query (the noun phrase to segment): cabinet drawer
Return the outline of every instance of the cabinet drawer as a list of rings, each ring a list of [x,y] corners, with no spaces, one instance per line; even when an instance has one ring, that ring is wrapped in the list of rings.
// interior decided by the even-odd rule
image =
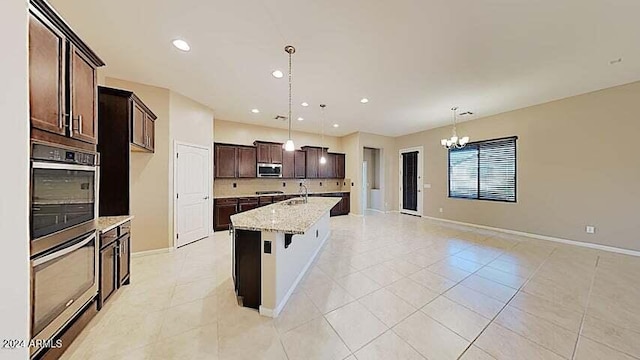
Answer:
[[[101,234],[100,237],[100,248],[102,248],[114,242],[118,237],[118,228],[114,228],[110,230]]]
[[[131,225],[130,221],[128,221],[119,226],[119,236],[124,236],[122,235],[130,234],[131,230]]]
[[[215,199],[215,203],[218,205],[233,205],[237,204],[237,199],[235,198],[225,198],[221,199]]]

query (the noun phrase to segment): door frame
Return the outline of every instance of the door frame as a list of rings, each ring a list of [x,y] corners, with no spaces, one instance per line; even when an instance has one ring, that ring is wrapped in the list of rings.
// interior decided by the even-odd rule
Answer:
[[[209,167],[207,171],[208,177],[207,187],[208,191],[207,195],[209,198],[207,208],[208,210],[207,219],[212,220],[209,222],[208,231],[208,236],[213,235],[213,199],[212,195],[213,187],[213,156],[212,152],[213,150],[212,146],[205,146],[174,140],[173,145],[173,189],[172,193],[173,211],[173,249],[177,248],[178,221],[177,210],[177,192],[178,188],[177,184],[178,162],[178,146],[187,146],[207,150],[208,154],[208,159],[207,163]]]
[[[401,213],[419,216],[423,216],[423,207],[424,195],[422,191],[424,179],[423,173],[424,161],[424,146],[418,146],[416,147],[405,148],[399,150],[399,212]],[[403,191],[402,187],[403,181],[403,174],[402,157],[403,153],[417,152],[418,152],[417,169],[418,176],[417,179],[417,188],[418,192],[417,201],[417,210],[415,211],[403,209]]]

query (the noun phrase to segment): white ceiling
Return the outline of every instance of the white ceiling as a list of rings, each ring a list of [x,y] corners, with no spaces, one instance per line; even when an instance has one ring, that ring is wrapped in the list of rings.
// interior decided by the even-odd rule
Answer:
[[[458,105],[462,111],[472,110],[477,118],[629,82],[640,80],[639,0],[306,0],[108,0],[51,0],[52,4],[107,63],[106,75],[173,89],[213,108],[218,119],[281,127],[287,124],[272,119],[278,114],[287,115],[287,78],[278,80],[270,75],[275,68],[286,72],[287,56],[283,49],[286,44],[294,44],[294,119],[301,115],[306,121],[292,123],[295,130],[320,132],[319,103],[327,103],[327,124],[340,123],[339,129],[327,125],[330,135],[343,135],[359,131],[395,136],[441,126],[451,121],[451,106]],[[178,37],[187,39],[193,51],[184,54],[172,47],[171,40]],[[609,61],[621,57],[625,60],[621,64],[609,65]],[[366,106],[358,102],[363,96],[371,100]],[[303,100],[312,104],[307,109],[299,105]],[[252,107],[260,109],[260,114],[251,114]]]

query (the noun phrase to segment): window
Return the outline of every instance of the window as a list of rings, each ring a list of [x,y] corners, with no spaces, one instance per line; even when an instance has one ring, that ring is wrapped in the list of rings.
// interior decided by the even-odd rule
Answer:
[[[516,202],[516,143],[517,137],[506,138],[469,143],[462,149],[449,149],[449,197],[510,202]]]

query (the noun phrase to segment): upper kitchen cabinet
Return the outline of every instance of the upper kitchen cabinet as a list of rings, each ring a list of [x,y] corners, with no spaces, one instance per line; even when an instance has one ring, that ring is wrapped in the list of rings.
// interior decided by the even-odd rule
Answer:
[[[257,163],[270,164],[283,164],[283,144],[279,143],[264,142],[260,141],[255,141],[254,144],[257,150]]]
[[[296,150],[295,152],[294,159],[294,164],[295,168],[294,173],[294,177],[297,179],[304,179],[306,175],[306,154],[305,152],[300,150]]]
[[[291,152],[283,151],[282,171],[283,177],[288,179],[301,178],[305,178],[306,172],[306,156],[305,151],[298,150]]]
[[[307,179],[314,179],[319,178],[319,160],[320,148],[316,147],[304,147],[302,148],[305,152],[306,156],[306,169],[305,173]]]
[[[346,175],[345,172],[345,154],[340,154],[336,153],[335,156],[335,178],[340,179],[344,179]]]
[[[97,79],[96,72],[98,67],[104,66],[104,62],[84,43],[46,2],[41,0],[31,0],[29,8],[29,73],[31,138],[75,147],[94,150],[97,142],[97,104],[96,97]]]
[[[256,148],[247,146],[238,146],[237,151],[237,172],[238,170],[237,177],[240,178],[257,178]]]
[[[323,148],[317,147],[307,146],[302,148],[306,154],[306,178],[311,179],[319,178],[322,179],[334,179],[332,178],[343,179],[345,176],[345,154],[331,153],[326,151],[324,147],[324,154],[326,161],[324,164],[319,163],[323,153]]]
[[[216,143],[214,146],[214,165],[216,178],[257,178],[256,148],[251,146],[237,145]]]

